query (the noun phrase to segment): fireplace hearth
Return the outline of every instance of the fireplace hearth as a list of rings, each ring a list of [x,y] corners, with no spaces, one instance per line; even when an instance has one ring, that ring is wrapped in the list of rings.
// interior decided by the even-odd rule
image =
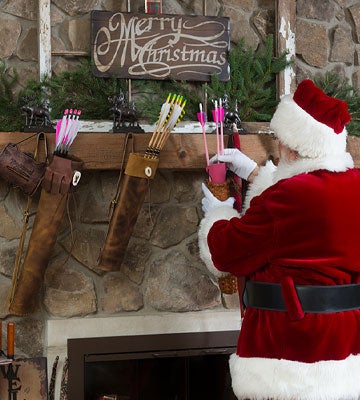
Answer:
[[[68,400],[99,400],[107,397],[122,400],[197,400],[203,399],[212,400],[236,400],[232,391],[228,363],[229,355],[236,351],[236,346],[238,331],[223,331],[219,332],[183,333],[146,335],[68,339],[69,376],[68,381]]]

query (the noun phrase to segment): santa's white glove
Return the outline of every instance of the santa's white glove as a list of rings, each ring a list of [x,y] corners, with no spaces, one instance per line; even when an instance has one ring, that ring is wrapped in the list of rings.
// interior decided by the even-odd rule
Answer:
[[[234,197],[229,197],[227,200],[223,201],[219,200],[215,197],[204,183],[202,183],[202,190],[205,196],[202,200],[202,209],[205,214],[212,209],[224,206],[232,207],[233,208],[235,200]]]
[[[256,167],[257,163],[244,154],[239,150],[235,148],[225,148],[224,151],[224,155],[215,155],[210,159],[210,163],[214,163],[218,161],[225,162],[230,170],[243,179],[247,179],[251,173]]]

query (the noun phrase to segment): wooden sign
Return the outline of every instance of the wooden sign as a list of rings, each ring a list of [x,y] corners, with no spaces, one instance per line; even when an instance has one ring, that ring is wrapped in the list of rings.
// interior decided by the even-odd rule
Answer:
[[[16,359],[12,364],[0,366],[0,399],[21,400],[48,400],[47,367],[47,360],[44,356],[37,358]]]
[[[217,74],[221,81],[229,81],[229,67],[227,57],[230,45],[229,28],[229,17],[213,17],[161,14],[157,15],[100,11],[93,11],[91,17],[91,54],[94,65],[94,75],[100,77],[117,77],[122,78],[163,80],[167,79],[195,81],[210,81],[212,75]]]

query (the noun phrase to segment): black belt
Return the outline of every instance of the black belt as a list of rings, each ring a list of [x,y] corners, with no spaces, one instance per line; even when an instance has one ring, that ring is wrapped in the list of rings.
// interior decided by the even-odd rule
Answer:
[[[328,286],[296,285],[295,286],[299,300],[305,313],[325,313],[345,311],[360,309],[360,284],[348,284],[344,285]],[[281,285],[276,283],[259,282],[251,281],[247,281],[244,292],[243,300],[245,307],[250,307],[267,310],[280,311],[287,311],[282,294]]]

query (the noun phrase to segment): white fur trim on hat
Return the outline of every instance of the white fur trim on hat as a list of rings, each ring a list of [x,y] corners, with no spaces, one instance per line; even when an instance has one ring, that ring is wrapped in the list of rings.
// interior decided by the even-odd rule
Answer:
[[[335,155],[343,153],[346,149],[346,144],[347,132],[345,127],[340,134],[335,134],[333,129],[323,123],[318,121],[300,107],[296,103],[293,99],[293,95],[285,95],[281,100],[276,110],[270,123],[270,127],[281,142],[292,150],[296,150],[300,156],[314,158],[323,157],[329,155]]]
[[[238,399],[265,400],[263,399],[283,400],[358,400],[360,396],[360,355],[351,355],[343,360],[322,361],[311,363],[306,363],[281,359],[251,358],[242,358],[235,354],[231,354],[229,362],[233,390]]]

